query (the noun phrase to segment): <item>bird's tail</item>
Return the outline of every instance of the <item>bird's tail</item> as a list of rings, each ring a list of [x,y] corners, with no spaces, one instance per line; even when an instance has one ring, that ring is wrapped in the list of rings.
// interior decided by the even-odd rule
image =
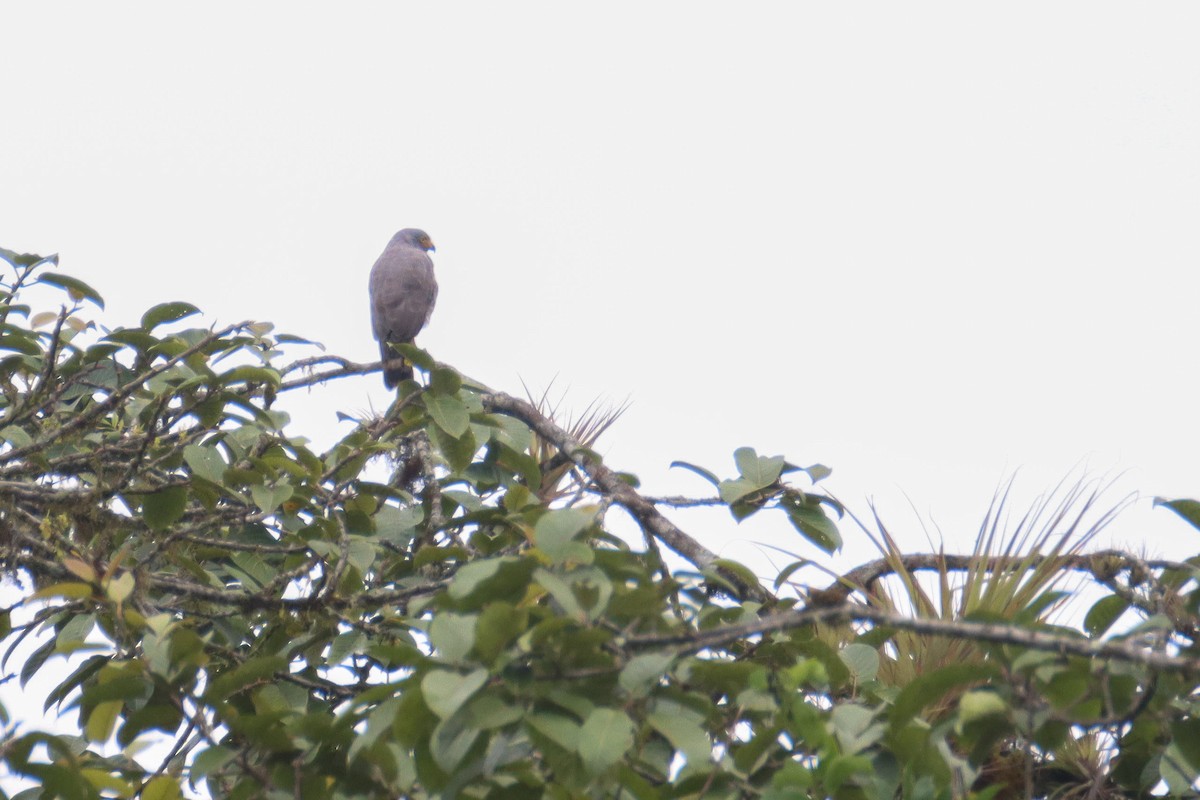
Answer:
[[[394,389],[400,382],[413,378],[413,369],[406,359],[402,365],[395,367],[387,366],[384,370],[384,384],[389,389]],[[381,360],[385,362],[402,358],[402,355],[386,343],[380,342]]]

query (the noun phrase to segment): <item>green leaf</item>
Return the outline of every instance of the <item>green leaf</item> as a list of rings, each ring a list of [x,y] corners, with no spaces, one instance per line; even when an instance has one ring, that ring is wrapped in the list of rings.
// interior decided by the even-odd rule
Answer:
[[[1009,705],[997,692],[990,690],[973,690],[963,694],[959,701],[958,716],[960,727],[991,717],[1008,715]]]
[[[889,713],[889,719],[894,731],[906,723],[927,706],[935,703],[960,686],[977,683],[982,680],[996,677],[996,668],[975,664],[954,664],[920,675],[903,688],[897,696]]]
[[[708,470],[692,463],[679,460],[670,463],[670,468],[682,468],[690,471],[705,479],[715,487],[719,486],[721,481],[715,474]]]
[[[558,714],[534,712],[525,718],[526,724],[568,752],[575,752],[580,745],[581,739],[581,726],[573,720],[568,717]]]
[[[58,265],[58,255],[54,254],[44,257],[36,254],[28,253],[20,253],[4,248],[0,248],[0,258],[6,261],[15,267],[29,267],[46,263],[54,265]]]
[[[426,372],[433,370],[436,362],[425,350],[411,343],[398,343],[393,346],[397,352],[414,366]]]
[[[159,344],[161,340],[141,329],[118,328],[102,338],[104,342],[113,342],[130,347],[139,352],[144,352]]]
[[[745,447],[736,450],[734,456],[740,475],[737,479],[721,481],[718,485],[718,492],[722,501],[734,507],[740,500],[775,485],[782,473],[786,463],[784,457],[760,457],[753,448]],[[731,508],[739,521],[757,510],[754,506],[738,508]]]
[[[344,632],[333,638],[329,646],[329,651],[325,658],[325,664],[332,666],[340,664],[351,655],[363,652],[368,643],[367,636],[361,631],[353,630]]]
[[[249,586],[254,587],[266,585],[276,577],[277,571],[255,552],[233,552],[228,559],[238,568],[230,570]]]
[[[561,686],[557,688],[553,688],[545,691],[545,696],[548,701],[568,711],[580,719],[586,719],[595,709],[597,705],[585,696],[570,690],[576,687]]]
[[[1170,500],[1156,496],[1154,500],[1154,506],[1165,506],[1174,512],[1186,521],[1194,528],[1200,530],[1200,502],[1190,499],[1182,499]]]
[[[183,452],[184,460],[195,475],[218,484],[222,483],[225,471],[228,467],[217,448],[196,444],[190,444],[185,447]]]
[[[126,571],[109,581],[106,589],[106,593],[111,601],[118,604],[122,603],[132,595],[135,587],[135,577],[132,572]]]
[[[118,731],[117,742],[121,747],[126,747],[145,732],[150,730],[169,735],[175,733],[183,719],[182,713],[177,709],[166,704],[160,705],[152,703],[130,711],[126,716]]]
[[[462,436],[468,431],[470,422],[468,409],[465,403],[456,396],[450,395],[427,394],[422,398],[430,416],[438,427],[452,438],[457,439]]]
[[[771,485],[778,480],[785,465],[785,459],[781,456],[770,457],[758,456],[754,448],[743,447],[736,449],[734,455],[735,463],[741,476],[761,488]]]
[[[283,333],[277,333],[274,339],[279,343],[298,344],[302,345],[313,346],[323,351],[326,349],[324,345],[318,341],[291,334]]]
[[[558,509],[548,511],[537,520],[534,530],[534,539],[539,548],[558,563],[574,553],[576,549],[569,546],[574,538],[594,524],[598,511],[593,506],[584,508]]]
[[[749,587],[758,585],[758,576],[750,569],[741,563],[727,559],[716,559],[705,568],[704,573],[710,582],[726,587],[735,594],[743,590],[742,587]]]
[[[554,598],[567,616],[582,620],[588,617],[575,595],[570,583],[557,574],[543,568],[539,568],[534,571],[533,578],[540,585]]]
[[[484,582],[496,575],[504,559],[484,559],[470,562],[462,566],[454,576],[448,588],[448,592],[452,599],[461,600],[467,598]]]
[[[466,711],[472,724],[482,729],[493,729],[506,727],[517,722],[525,717],[526,711],[520,703],[510,704],[493,694],[483,694],[475,697],[469,704]]]
[[[618,762],[633,745],[634,739],[634,724],[623,711],[607,708],[596,708],[586,719],[580,732],[580,738],[576,749],[589,773],[594,775],[603,772]]]
[[[113,700],[100,703],[94,708],[88,717],[84,732],[89,741],[96,742],[105,742],[110,738],[115,727],[116,722],[124,706],[123,702],[119,700]]]
[[[33,315],[28,322],[31,328],[39,328],[47,325],[57,320],[59,316],[59,312],[55,311],[44,311]]]
[[[461,718],[456,717],[443,720],[438,724],[430,738],[430,754],[441,769],[449,773],[453,771],[464,759],[481,732],[478,728],[465,724]]]
[[[1048,681],[1044,690],[1045,696],[1056,708],[1064,710],[1080,702],[1094,685],[1094,679],[1087,661],[1079,659],[1055,668],[1056,674]]]
[[[0,441],[6,442],[10,444],[15,448],[20,448],[25,447],[33,443],[32,437],[24,429],[11,425],[0,429]]]
[[[30,679],[37,673],[50,657],[57,653],[55,639],[49,639],[39,646],[27,657],[20,670],[20,683],[23,688],[27,685]]]
[[[292,496],[294,492],[293,487],[287,484],[279,484],[271,487],[263,485],[252,485],[249,490],[254,503],[264,512],[271,513],[278,509],[281,504]]]
[[[38,356],[42,355],[42,350],[34,334],[21,331],[6,331],[0,337],[0,349],[9,350],[27,355]]]
[[[365,729],[356,735],[348,751],[348,760],[353,761],[361,751],[371,748],[385,732],[391,729],[402,704],[401,698],[392,697],[379,704],[375,709],[370,712]]]
[[[1084,627],[1091,638],[1097,638],[1103,635],[1125,612],[1130,607],[1128,601],[1116,595],[1109,595],[1096,602],[1087,613],[1084,620]]]
[[[433,369],[430,374],[429,388],[434,394],[445,395],[453,395],[458,393],[463,385],[462,376],[454,369],[447,367],[439,367]]]
[[[718,493],[721,500],[727,504],[733,505],[744,498],[757,492],[764,488],[753,481],[743,478],[721,481],[718,487]],[[748,514],[744,514],[739,519],[748,516]]]
[[[983,741],[990,741],[1000,729],[1000,725],[1008,719],[1009,705],[999,693],[982,688],[964,693],[959,699],[959,714],[953,728],[960,734],[967,732],[969,728],[977,731]]]
[[[140,792],[139,796],[140,800],[177,800],[182,796],[179,784],[176,779],[164,775],[160,775],[151,779]]]
[[[659,684],[668,673],[675,657],[672,653],[646,653],[632,657],[621,671],[618,681],[621,687],[635,697],[644,696],[654,687]]]
[[[869,709],[851,702],[844,702],[834,706],[830,713],[830,722],[844,753],[854,753],[872,745],[882,737],[886,726],[877,722],[874,713]]]
[[[154,530],[163,530],[182,518],[186,509],[188,496],[187,489],[181,486],[171,486],[143,496],[142,515],[148,527]]]
[[[874,766],[870,758],[864,755],[834,756],[824,764],[824,788],[830,795],[838,797],[843,796],[839,791],[843,785],[852,780],[856,779],[860,780],[872,774]]]
[[[63,597],[77,599],[84,599],[92,597],[95,589],[90,584],[78,582],[63,582],[43,587],[34,593],[30,599],[41,599],[49,597]]]
[[[215,678],[205,693],[205,697],[213,701],[224,700],[251,685],[270,680],[274,680],[276,673],[286,672],[288,663],[285,657],[277,655],[253,658],[229,672]]]
[[[824,551],[831,554],[842,548],[842,539],[835,523],[826,516],[819,505],[805,505],[788,499],[783,505],[789,519],[793,526],[801,535]]]
[[[192,315],[199,313],[199,309],[190,303],[182,302],[173,302],[156,305],[145,312],[141,319],[141,329],[151,330],[161,324],[180,320]]]
[[[604,572],[598,569],[576,569],[558,575],[546,569],[538,568],[534,574],[535,580],[545,588],[563,608],[568,615],[577,619],[591,621],[599,618],[606,609],[613,593],[612,582]]]
[[[368,538],[357,536],[351,536],[347,555],[349,563],[362,573],[367,572],[374,563],[379,551],[376,543]]]
[[[454,662],[460,662],[474,646],[476,624],[478,619],[476,615],[465,615],[443,612],[436,615],[431,622],[429,632],[430,641],[443,660]]]
[[[100,308],[104,309],[104,301],[97,291],[81,280],[59,273],[46,272],[39,275],[36,282],[58,287],[66,290],[73,300],[79,301],[87,298]]]
[[[533,434],[525,423],[512,417],[502,416],[494,416],[493,419],[497,427],[491,431],[489,439],[507,447],[512,451],[519,454],[527,453],[531,446],[533,439]]]
[[[475,651],[489,663],[499,657],[505,647],[525,631],[529,612],[525,609],[518,609],[506,602],[496,601],[489,604],[479,616],[475,632]]]
[[[424,520],[424,510],[418,505],[401,508],[385,504],[378,508],[373,518],[376,535],[383,541],[402,547],[408,545],[416,536],[418,527]]]
[[[439,425],[430,429],[431,438],[439,451],[453,470],[460,472],[468,467],[471,463],[478,447],[474,435],[469,426],[466,431],[461,437],[456,438],[449,436]]]
[[[880,664],[880,657],[876,648],[860,643],[852,643],[845,646],[838,654],[840,659],[845,663],[857,684],[872,680],[876,677]]]
[[[811,481],[815,484],[828,477],[832,474],[832,469],[822,464],[817,463],[806,468],[804,470],[809,476]]]
[[[289,731],[281,722],[284,714],[280,712],[270,713],[259,713],[232,717],[228,723],[231,731],[235,733],[239,740],[248,742],[252,746],[260,747],[277,752],[293,752],[297,746]]]
[[[476,692],[487,682],[487,672],[481,668],[465,675],[445,670],[437,670],[429,672],[421,679],[421,689],[426,705],[440,718],[445,719],[453,715]]]
[[[1195,772],[1200,773],[1200,719],[1190,718],[1188,719],[1178,719],[1171,722],[1170,726],[1173,742],[1175,746]]]
[[[1171,797],[1193,797],[1196,778],[1196,769],[1188,765],[1188,760],[1180,750],[1178,741],[1174,741],[1166,747],[1158,764],[1159,776],[1167,785],[1169,793],[1162,796]]]
[[[91,614],[80,614],[71,617],[62,625],[56,637],[57,645],[59,652],[64,652],[73,645],[85,642],[96,626],[96,616]]]
[[[797,571],[814,563],[807,559],[802,559],[785,566],[778,574],[773,582],[773,587],[776,591],[787,582],[791,575]]]
[[[189,773],[190,783],[195,787],[199,780],[220,769],[237,755],[235,750],[221,746],[211,746],[199,752],[193,761]]]
[[[220,375],[218,380],[224,385],[230,385],[242,383],[257,383],[278,388],[281,381],[279,373],[273,369],[245,365],[234,368]]]
[[[690,768],[701,768],[711,763],[713,746],[706,732],[707,722],[703,715],[694,710],[675,703],[661,702],[647,718],[651,726],[665,737],[675,749],[684,754]]]

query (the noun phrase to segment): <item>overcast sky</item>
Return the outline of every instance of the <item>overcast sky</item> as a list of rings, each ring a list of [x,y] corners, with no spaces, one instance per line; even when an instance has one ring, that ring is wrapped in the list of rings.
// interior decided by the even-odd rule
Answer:
[[[968,549],[992,491],[1016,470],[1021,504],[1069,473],[1119,477],[1113,494],[1200,496],[1200,430],[1197,425],[1200,177],[1200,6],[1183,3],[602,3],[262,3],[227,4],[17,3],[0,6],[0,247],[62,255],[62,270],[95,285],[109,301],[101,323],[128,324],[158,301],[191,300],[213,321],[269,320],[356,360],[374,358],[365,294],[368,269],[395,229],[422,226],[435,240],[440,303],[420,343],[473,377],[513,394],[554,383],[574,409],[598,397],[631,405],[602,448],[612,466],[639,473],[648,491],[705,493],[705,484],[668,464],[684,458],[728,475],[738,445],[834,468],[828,487],[862,512],[872,496],[903,545],[925,549],[921,520],[938,525],[948,551]],[[297,430],[322,443],[341,433],[334,411],[385,407],[389,396],[377,376],[331,383],[291,402]],[[1113,526],[1104,541],[1177,556],[1200,550],[1185,525],[1144,499]],[[749,542],[767,541],[813,556],[780,520],[735,527],[723,516],[677,515],[688,530],[724,555],[751,559]],[[845,566],[873,557],[867,541],[847,527]]]

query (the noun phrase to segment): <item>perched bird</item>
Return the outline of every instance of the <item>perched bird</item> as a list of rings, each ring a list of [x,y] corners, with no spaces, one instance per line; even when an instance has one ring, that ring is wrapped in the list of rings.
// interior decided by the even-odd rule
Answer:
[[[438,290],[432,261],[427,252],[436,250],[430,238],[423,230],[409,228],[396,232],[371,269],[369,286],[373,332],[380,345],[381,360],[386,361],[402,357],[391,345],[412,342],[417,334],[428,322],[435,304]],[[412,366],[406,363],[402,366],[385,368],[384,384],[390,389],[413,375]]]

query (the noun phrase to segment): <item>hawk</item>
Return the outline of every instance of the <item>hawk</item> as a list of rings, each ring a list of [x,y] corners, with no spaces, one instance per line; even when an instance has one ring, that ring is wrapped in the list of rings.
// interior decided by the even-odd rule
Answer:
[[[371,269],[369,286],[373,332],[380,345],[381,361],[402,358],[391,345],[411,342],[430,319],[438,292],[432,261],[427,252],[436,250],[430,238],[423,230],[410,228],[396,232]],[[384,383],[390,389],[413,376],[412,366],[406,363],[401,366],[384,368]]]

